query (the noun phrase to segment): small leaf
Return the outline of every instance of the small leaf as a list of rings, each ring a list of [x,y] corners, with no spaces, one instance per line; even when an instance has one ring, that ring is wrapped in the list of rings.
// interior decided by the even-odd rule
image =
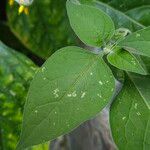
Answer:
[[[143,97],[132,81],[127,77],[126,78],[123,89],[122,90],[113,103],[111,107],[110,116],[110,121],[113,138],[118,147],[118,149],[123,150],[128,150],[126,149],[135,150],[149,150],[150,146],[150,110],[145,101]],[[148,98],[147,101],[149,101],[150,93],[147,98]],[[143,80],[139,80],[138,82],[143,82]],[[150,83],[149,81],[147,85],[149,85]],[[145,88],[143,84],[144,90]]]
[[[27,101],[25,107],[21,139],[17,149],[22,149],[27,147],[47,141],[51,140],[61,135],[68,133],[80,124],[90,118],[94,116],[104,108],[109,102],[114,90],[115,86],[114,79],[112,73],[108,67],[102,59],[102,55],[97,55],[89,52],[77,47],[67,47],[63,48],[52,55],[46,62],[41,69],[34,78],[28,93]]]
[[[108,16],[102,11],[98,9],[91,6],[73,3],[74,2],[67,1],[67,10],[70,22],[71,25],[74,31],[77,35],[85,44],[98,47],[102,45],[103,43],[108,41],[113,35],[115,30],[114,25],[110,17]]]
[[[134,53],[150,57],[150,27],[147,27],[147,28],[140,30],[128,36],[124,39],[121,41],[120,42],[118,45],[124,48],[133,53]]]
[[[128,51],[121,49],[117,47],[116,49],[115,47],[115,50],[108,54],[107,58],[109,62],[109,63],[118,68],[126,71],[133,72],[140,74],[146,75],[147,73],[146,67],[144,65],[141,59],[140,58],[140,57],[134,55],[129,53]]]

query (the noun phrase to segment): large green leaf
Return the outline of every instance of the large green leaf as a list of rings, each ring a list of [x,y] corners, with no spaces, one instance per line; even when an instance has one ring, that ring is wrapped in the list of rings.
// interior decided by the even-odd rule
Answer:
[[[118,47],[116,48],[111,52],[107,55],[107,58],[110,64],[118,68],[126,71],[133,72],[145,75],[147,74],[146,66],[145,68],[144,64],[139,56],[134,56],[136,55],[131,54],[127,51],[119,48]]]
[[[141,81],[139,77],[138,79],[138,83],[141,82],[140,86],[142,87],[138,88],[133,84],[133,83],[127,76],[122,90],[113,103],[111,107],[110,116],[110,121],[112,132],[113,137],[115,142],[120,150],[149,150],[150,146],[150,109],[147,104],[146,101],[148,102],[150,97],[150,93],[146,93],[147,97],[143,97],[143,92],[145,93],[145,88],[150,85],[150,80],[147,82],[142,79]],[[141,92],[140,88],[144,89]],[[147,86],[144,85],[146,84]]]
[[[98,9],[91,6],[85,5],[80,4],[71,2],[72,1],[67,1],[67,10],[71,26],[79,38],[86,44],[92,46],[98,47],[102,46],[103,43],[108,41],[113,35],[115,30],[114,25],[110,17],[108,16],[102,11]]]
[[[16,4],[12,7],[8,6],[7,13],[9,26],[13,32],[24,45],[33,52],[39,56],[43,58],[47,58],[55,51],[65,45],[70,45],[75,42],[74,41],[74,36],[69,25],[69,22],[67,18],[66,9],[65,7],[66,1],[62,0],[35,0],[33,4],[29,7],[30,11],[28,16],[24,14],[18,15],[18,4]]]
[[[126,37],[122,40],[120,41],[118,45],[130,51],[131,52],[146,56],[150,57],[150,27],[147,27],[147,28],[140,30]]]
[[[0,43],[0,132],[1,136],[0,141],[0,149],[3,150],[10,150],[15,149],[19,136],[21,129],[22,113],[23,107],[30,82],[33,77],[36,67],[33,63],[33,62],[23,55],[17,52],[6,46],[1,42]]]
[[[150,5],[146,6],[143,6],[132,9],[126,12],[126,14],[137,21],[146,26],[150,26],[150,18],[149,20],[150,16]]]
[[[35,76],[28,93],[27,102],[25,107],[21,139],[17,149],[22,149],[26,147],[41,143],[45,141],[51,140],[61,135],[69,132],[86,120],[94,116],[99,112],[107,105],[110,100],[114,90],[115,86],[114,79],[112,73],[108,67],[105,63],[102,58],[102,54],[97,55],[89,52],[83,49],[76,47],[67,47],[63,48],[55,53],[48,59],[39,72]]]

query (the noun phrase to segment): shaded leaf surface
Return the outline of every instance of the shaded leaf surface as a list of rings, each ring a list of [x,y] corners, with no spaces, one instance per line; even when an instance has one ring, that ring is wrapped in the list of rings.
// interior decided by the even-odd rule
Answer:
[[[126,12],[126,14],[137,21],[146,26],[150,26],[150,18],[149,20],[150,16],[150,5],[146,6],[143,6],[132,9]]]
[[[97,55],[89,52],[83,49],[76,47],[67,47],[63,48],[52,55],[46,62],[41,69],[36,75],[33,81],[29,90],[27,101],[25,107],[21,140],[18,146],[18,149],[22,149],[26,147],[41,143],[45,141],[51,140],[61,135],[69,132],[83,122],[88,119],[94,116],[103,109],[110,100],[111,97],[115,88],[114,79],[110,70],[102,59],[102,54]]]
[[[121,11],[125,12],[131,9],[141,6],[146,5],[150,5],[150,1],[148,0],[131,0],[133,1],[129,0],[101,0],[107,2],[108,4]]]
[[[119,94],[116,99],[113,103],[111,107],[110,118],[111,127],[114,140],[120,150],[126,150],[130,149],[135,150],[149,150],[150,146],[150,134],[149,129],[150,131],[150,110],[144,100],[143,97],[139,91],[130,79],[127,77],[125,81],[124,86],[122,90]],[[137,82],[141,82],[144,80],[140,80]]]
[[[86,44],[92,46],[98,47],[102,46],[103,43],[108,41],[113,35],[115,30],[114,25],[110,17],[108,16],[102,11],[98,9],[91,6],[79,4],[74,3],[70,1],[67,1],[67,10],[70,22],[71,25],[74,31],[81,40],[82,41]]]

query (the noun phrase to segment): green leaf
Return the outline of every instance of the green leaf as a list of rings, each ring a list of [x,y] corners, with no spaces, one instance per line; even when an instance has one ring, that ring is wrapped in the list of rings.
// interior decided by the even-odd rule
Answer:
[[[130,77],[134,83],[137,89],[141,95],[143,99],[145,102],[145,103],[150,110],[150,99],[149,101],[150,97],[150,75],[145,76],[134,74],[129,74]]]
[[[109,15],[113,21],[115,25],[116,28],[123,28],[121,27],[127,28],[132,31],[135,31],[143,28],[144,26],[135,20],[128,16],[124,13],[104,3],[98,1],[92,0],[94,1],[87,2],[85,3],[93,6],[94,6],[99,9],[103,11]]]
[[[147,69],[149,74],[150,74],[150,57],[141,56],[141,58],[145,65]]]
[[[128,71],[130,72],[134,72],[140,74],[146,75],[147,73],[146,67],[144,65],[140,57],[129,53],[128,51],[121,49],[118,47],[117,47],[107,55],[107,58],[110,64],[122,70]]]
[[[126,149],[135,150],[149,150],[150,146],[150,118],[150,110],[140,92],[133,83],[127,76],[122,90],[113,103],[111,107],[110,116],[110,121],[113,138],[118,147],[118,149],[123,150],[128,150]],[[148,97],[147,101],[149,101],[149,99],[150,95],[147,95]],[[142,80],[137,81],[142,83],[143,80]],[[143,87],[145,90],[145,86],[143,83]],[[150,81],[149,83],[146,85],[150,84]]]
[[[29,86],[29,84],[31,81],[36,70],[36,67],[33,63],[33,62],[23,55],[19,53],[8,47],[1,42],[0,43],[0,132],[1,136],[0,141],[0,149],[7,150],[14,150],[18,141],[19,135],[21,131],[21,126],[22,116],[23,106],[25,102],[26,97]]]
[[[135,20],[146,26],[150,26],[150,18],[149,20],[150,16],[150,5],[146,6],[143,6],[132,9],[126,12],[126,14]]]
[[[121,40],[118,45],[130,51],[130,52],[146,56],[150,57],[150,27],[147,27],[147,28],[140,30],[126,37],[124,38],[126,39]]]
[[[35,0],[33,4],[29,7],[29,15],[22,14],[18,15],[18,3],[13,6],[8,6],[7,9],[7,13],[8,23],[11,29],[18,39],[30,50],[40,57],[44,58],[45,59],[47,58],[59,48],[60,48],[65,45],[70,45],[74,43],[75,41],[75,37],[71,28],[69,25],[69,22],[67,16],[65,5],[66,5],[66,1],[62,0],[53,0],[55,1],[50,0],[44,1],[46,0]]]
[[[131,9],[141,6],[146,5],[150,5],[150,1],[148,0],[131,0],[133,1],[129,0],[105,0],[108,4],[121,11],[125,12]]]
[[[67,10],[71,26],[72,27],[74,31],[80,39],[81,40],[86,44],[92,46],[98,47],[102,46],[103,43],[108,41],[113,35],[115,30],[114,25],[110,17],[108,16],[102,11],[98,9],[91,6],[85,5],[80,4],[71,2],[72,1],[67,1]]]
[[[67,47],[63,48],[55,53],[48,59],[39,72],[35,76],[28,93],[27,101],[25,107],[21,139],[17,149],[21,149],[53,139],[61,135],[68,133],[80,124],[94,116],[99,112],[107,105],[111,98],[115,87],[114,79],[112,73],[108,67],[105,63],[102,58],[102,54],[97,55],[89,52],[83,49],[76,47]]]

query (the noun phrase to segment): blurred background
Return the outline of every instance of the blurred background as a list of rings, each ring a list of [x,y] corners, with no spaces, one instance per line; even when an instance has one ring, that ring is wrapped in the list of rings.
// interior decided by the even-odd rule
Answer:
[[[13,5],[12,1],[6,0],[0,0],[0,150],[14,150],[18,140],[21,128],[23,109],[28,89],[31,81],[36,71],[44,62],[51,55],[60,48],[70,45],[75,45],[92,49],[82,43],[75,35],[71,28],[67,17],[65,4],[67,0],[34,0],[33,4],[28,8],[30,13],[26,14],[24,13],[18,14],[19,5],[15,2]],[[30,148],[30,150],[49,150],[47,149],[56,150],[112,150],[116,149],[110,134],[109,124],[108,107],[100,114],[95,118],[86,122],[71,133],[65,136],[60,137],[52,142]],[[115,24],[116,29],[121,28],[127,28],[132,32],[150,25],[150,0],[97,0],[99,1],[91,0],[78,0],[82,3],[86,3],[104,11],[111,17]]]

